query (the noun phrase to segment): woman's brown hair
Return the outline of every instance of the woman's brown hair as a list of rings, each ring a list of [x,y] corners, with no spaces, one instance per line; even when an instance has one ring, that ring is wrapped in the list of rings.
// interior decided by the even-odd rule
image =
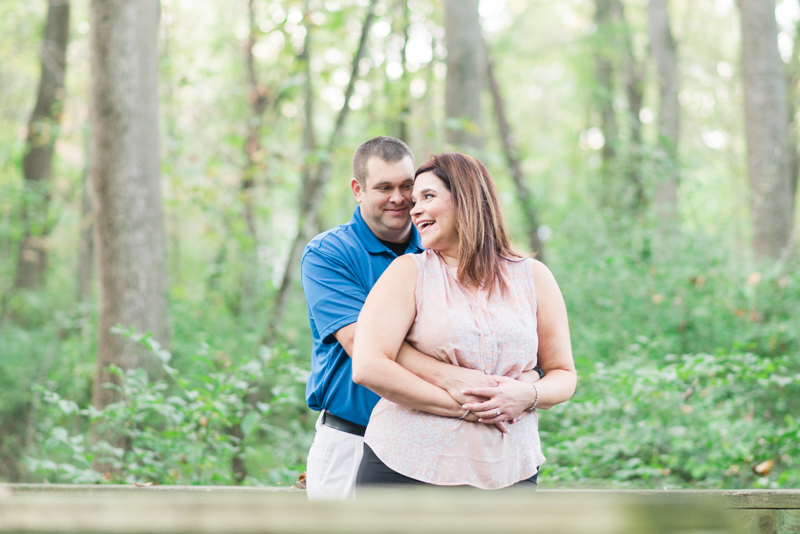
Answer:
[[[515,250],[511,245],[494,182],[485,166],[473,157],[458,153],[444,153],[431,156],[430,160],[416,169],[415,178],[424,173],[431,172],[441,180],[453,197],[455,225],[459,238],[459,257],[458,280],[465,285],[471,280],[484,285],[491,290],[496,280],[504,286],[499,265],[502,259],[519,259],[526,257]]]

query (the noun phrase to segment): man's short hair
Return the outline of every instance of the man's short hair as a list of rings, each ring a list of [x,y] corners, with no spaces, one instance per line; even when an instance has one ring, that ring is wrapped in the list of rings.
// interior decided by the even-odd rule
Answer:
[[[392,137],[384,136],[380,136],[368,140],[361,144],[356,150],[353,157],[353,170],[354,176],[362,188],[366,186],[366,182],[368,174],[367,167],[367,163],[371,157],[377,157],[387,163],[392,163],[400,161],[407,156],[411,158],[412,167],[414,163],[414,157],[409,147],[402,141]]]

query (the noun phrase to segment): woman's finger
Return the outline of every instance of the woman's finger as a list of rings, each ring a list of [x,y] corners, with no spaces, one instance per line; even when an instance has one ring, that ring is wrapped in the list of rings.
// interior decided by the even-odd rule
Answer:
[[[465,403],[462,407],[475,413],[492,411],[497,408],[499,408],[499,404],[492,400],[487,400],[489,401],[474,403]]]
[[[489,420],[487,419],[492,419],[499,418],[505,415],[501,409],[493,408],[488,410],[482,411],[479,410],[474,412],[479,418]]]
[[[478,418],[478,422],[485,424],[490,425],[494,424],[495,425],[501,424],[505,426],[510,421],[508,417],[503,415],[498,417],[499,416],[484,418]],[[507,426],[506,429],[507,431]]]
[[[462,394],[476,396],[480,397],[491,398],[498,394],[502,393],[502,389],[496,386],[494,387],[470,388],[461,390]]]

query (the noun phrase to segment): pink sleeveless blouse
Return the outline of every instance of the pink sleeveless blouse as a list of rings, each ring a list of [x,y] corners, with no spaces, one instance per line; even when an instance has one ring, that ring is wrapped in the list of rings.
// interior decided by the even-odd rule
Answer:
[[[537,363],[538,342],[536,313],[537,307],[532,260],[504,261],[501,270],[507,285],[502,292],[497,284],[489,296],[488,288],[480,287],[476,298],[457,282],[457,270],[447,266],[434,251],[413,255],[417,265],[416,298],[416,316],[406,339],[417,350],[453,365],[476,369],[488,374],[518,378],[521,372],[532,369]],[[364,440],[388,467],[405,476],[428,483],[445,486],[468,485],[484,489],[503,488],[533,476],[544,461],[538,433],[538,414],[534,412],[508,427],[510,432],[502,434],[495,426],[439,416],[409,408],[381,399],[372,413]]]

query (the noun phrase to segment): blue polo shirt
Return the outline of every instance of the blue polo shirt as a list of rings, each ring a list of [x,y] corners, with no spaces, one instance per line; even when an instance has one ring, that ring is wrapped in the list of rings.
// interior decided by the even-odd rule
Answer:
[[[341,328],[357,321],[359,314],[369,292],[383,272],[397,256],[376,238],[361,216],[359,206],[355,210],[351,220],[317,236],[305,247],[301,260],[302,282],[306,298],[313,341],[311,374],[306,389],[306,397],[309,407],[318,411],[324,409],[351,422],[366,426],[372,411],[379,399],[378,395],[352,381],[351,359],[333,334]],[[418,253],[423,251],[417,229],[412,225],[412,236],[405,253]]]

